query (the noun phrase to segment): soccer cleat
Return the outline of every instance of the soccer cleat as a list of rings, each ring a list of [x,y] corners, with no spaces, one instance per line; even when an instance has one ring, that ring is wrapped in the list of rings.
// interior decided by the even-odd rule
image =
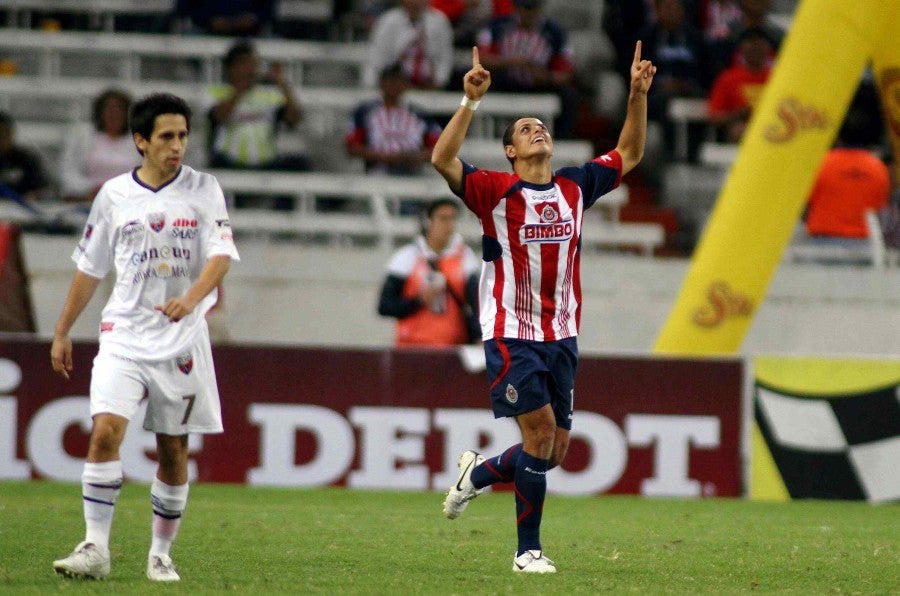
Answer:
[[[147,570],[147,576],[149,580],[160,582],[176,582],[181,579],[170,557],[164,554],[150,555],[148,559]]]
[[[458,461],[460,472],[456,483],[449,490],[443,504],[443,511],[448,519],[454,519],[461,515],[470,501],[483,492],[483,489],[476,489],[471,481],[471,471],[485,460],[484,456],[474,451],[468,450],[461,454]]]
[[[57,573],[71,579],[104,579],[110,574],[110,557],[109,552],[102,552],[92,543],[82,541],[68,557],[54,561],[53,566]]]
[[[521,555],[514,557],[512,570],[516,572],[535,573],[556,573],[556,565],[539,550],[527,550]]]

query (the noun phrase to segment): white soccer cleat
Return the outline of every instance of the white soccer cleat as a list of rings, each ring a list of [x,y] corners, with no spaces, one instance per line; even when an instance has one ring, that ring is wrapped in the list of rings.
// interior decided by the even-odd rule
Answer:
[[[471,481],[471,471],[485,460],[485,457],[474,451],[468,450],[461,454],[458,461],[460,472],[456,484],[450,487],[443,504],[443,511],[448,519],[454,519],[461,515],[470,501],[483,492],[483,489],[476,489]]]
[[[68,557],[54,561],[53,566],[57,573],[71,579],[104,579],[110,574],[110,552],[103,552],[92,543],[82,541]]]
[[[149,580],[160,582],[175,582],[180,581],[180,577],[176,570],[171,558],[167,555],[163,554],[157,555],[150,555],[148,559],[147,570],[147,576]]]
[[[512,569],[516,572],[533,573],[556,573],[556,565],[539,550],[527,550],[522,554],[514,558]]]

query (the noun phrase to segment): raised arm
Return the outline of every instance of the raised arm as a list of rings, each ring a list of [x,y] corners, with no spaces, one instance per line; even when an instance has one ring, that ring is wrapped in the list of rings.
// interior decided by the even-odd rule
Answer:
[[[465,96],[456,112],[443,130],[432,152],[431,163],[435,168],[447,181],[451,189],[457,192],[461,191],[463,168],[462,163],[457,156],[465,137],[474,113],[481,99],[487,91],[491,82],[490,72],[483,68],[480,63],[477,47],[472,48],[472,69],[466,73],[463,80]]]
[[[637,41],[631,70],[630,88],[626,116],[615,150],[622,156],[622,175],[633,169],[640,161],[643,156],[646,141],[647,119],[647,93],[652,83],[657,68],[648,60],[641,60],[641,41]]]

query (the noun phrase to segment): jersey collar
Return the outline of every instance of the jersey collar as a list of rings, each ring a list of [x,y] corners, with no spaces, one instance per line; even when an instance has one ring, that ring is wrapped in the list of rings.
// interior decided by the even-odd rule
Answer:
[[[137,184],[155,193],[156,193],[163,189],[177,180],[180,176],[184,167],[180,165],[178,170],[173,178],[158,187],[153,187],[140,180],[137,174],[138,167],[135,167],[132,171],[132,178]]]

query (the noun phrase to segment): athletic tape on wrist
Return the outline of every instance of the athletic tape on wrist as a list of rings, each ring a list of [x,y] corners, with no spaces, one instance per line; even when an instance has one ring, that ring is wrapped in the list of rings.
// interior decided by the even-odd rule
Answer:
[[[471,100],[468,96],[464,95],[459,105],[472,111],[476,111],[481,102],[481,100]]]

